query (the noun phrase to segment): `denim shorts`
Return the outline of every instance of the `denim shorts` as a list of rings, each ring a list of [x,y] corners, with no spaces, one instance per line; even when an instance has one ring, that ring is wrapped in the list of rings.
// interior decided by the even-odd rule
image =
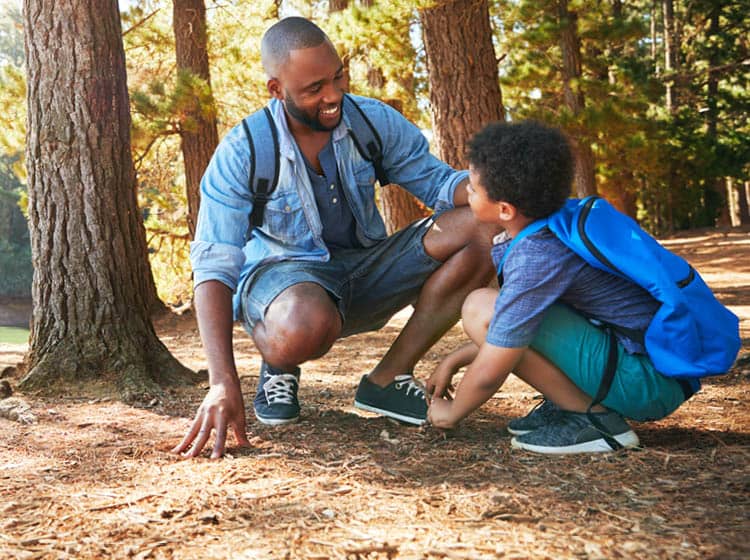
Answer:
[[[434,215],[413,223],[369,248],[336,250],[328,262],[310,261],[286,261],[269,264],[258,269],[245,285],[241,298],[243,327],[251,334],[256,323],[264,318],[267,309],[277,296],[293,285],[306,282],[318,284],[328,292],[337,305],[343,321],[342,337],[362,332],[376,330],[384,326],[396,312],[415,302],[426,280],[442,263],[425,252],[423,238],[434,223]]]
[[[607,333],[565,305],[556,304],[547,309],[540,329],[529,346],[548,359],[566,374],[575,384],[592,398],[597,393],[608,357],[609,337]],[[661,419],[671,413],[686,400],[686,394],[681,384],[674,378],[667,377],[655,370],[647,355],[627,353],[618,343],[618,365],[610,391],[601,404],[635,421],[644,421]]]

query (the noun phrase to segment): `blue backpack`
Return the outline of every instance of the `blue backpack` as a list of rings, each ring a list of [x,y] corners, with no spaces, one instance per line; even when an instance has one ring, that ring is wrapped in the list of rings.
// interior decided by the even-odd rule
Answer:
[[[595,195],[584,199],[569,199],[563,208],[546,218],[531,223],[514,238],[504,255],[499,267],[500,272],[506,256],[518,241],[546,226],[567,246],[592,266],[631,281],[645,289],[661,304],[644,334],[613,325],[604,325],[610,333],[610,352],[600,388],[591,407],[602,401],[609,390],[617,365],[615,330],[621,332],[630,338],[642,342],[657,371],[680,382],[687,397],[700,387],[698,378],[726,373],[732,366],[741,346],[738,318],[718,301],[700,276],[687,261],[664,248],[632,219],[617,210],[605,200]],[[613,438],[609,443],[614,448],[620,447]]]
[[[249,145],[250,155],[249,188],[253,196],[253,209],[249,218],[249,226],[248,235],[253,228],[262,226],[265,206],[271,194],[275,189],[279,180],[280,155],[278,133],[269,108],[265,107],[242,120],[242,125]],[[350,123],[349,132],[356,147],[362,157],[373,164],[375,175],[382,187],[391,184],[383,166],[382,141],[376,129],[353,98],[345,93],[342,103],[342,108]]]

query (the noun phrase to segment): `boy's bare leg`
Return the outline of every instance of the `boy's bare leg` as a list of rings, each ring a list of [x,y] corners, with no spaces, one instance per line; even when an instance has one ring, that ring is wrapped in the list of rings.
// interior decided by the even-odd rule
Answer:
[[[537,390],[563,410],[582,412],[586,411],[592,399],[577,386],[556,366],[542,355],[528,347],[512,372],[518,377]],[[476,345],[484,343],[494,310],[494,303],[499,290],[489,288],[473,291],[465,302],[462,312],[464,330]],[[591,409],[597,412],[607,410],[603,407],[598,405]]]

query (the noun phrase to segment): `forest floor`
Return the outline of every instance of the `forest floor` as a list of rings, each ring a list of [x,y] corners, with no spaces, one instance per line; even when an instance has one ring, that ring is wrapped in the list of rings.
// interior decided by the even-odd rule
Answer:
[[[505,424],[535,406],[536,393],[513,377],[494,398],[448,436],[430,428],[414,428],[357,412],[351,404],[360,376],[372,368],[407,318],[402,312],[382,330],[341,340],[327,356],[303,366],[301,422],[288,427],[268,428],[254,421],[251,405],[260,361],[251,341],[237,328],[237,355],[248,410],[250,449],[230,447],[224,460],[181,460],[168,452],[181,439],[205,393],[206,383],[171,392],[144,408],[132,408],[114,400],[73,395],[48,400],[18,393],[0,403],[16,403],[17,421],[0,417],[0,558],[225,558],[388,559],[571,558],[750,558],[750,354],[750,233],[697,232],[664,242],[690,260],[725,303],[742,319],[743,350],[730,374],[705,381],[703,390],[667,419],[635,426],[643,447],[609,454],[555,458],[511,450]],[[181,361],[196,370],[206,366],[192,315],[163,317],[156,326],[161,338]],[[458,325],[418,365],[417,377],[425,378],[443,355],[465,339]],[[26,345],[0,345],[0,370],[21,361]],[[12,387],[19,379],[5,373]]]

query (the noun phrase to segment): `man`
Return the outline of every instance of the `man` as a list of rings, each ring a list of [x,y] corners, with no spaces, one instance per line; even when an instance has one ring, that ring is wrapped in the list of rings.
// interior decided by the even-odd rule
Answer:
[[[253,167],[247,136],[239,125],[222,140],[201,182],[202,199],[195,241],[191,246],[197,320],[209,367],[210,388],[188,433],[174,451],[192,457],[199,454],[215,430],[212,458],[222,456],[229,426],[240,444],[248,445],[243,401],[232,349],[232,317],[241,319],[263,358],[255,404],[255,416],[264,424],[277,425],[297,421],[300,412],[297,396],[301,363],[324,355],[338,338],[382,327],[395,312],[412,303],[416,310],[379,364],[359,382],[354,406],[419,425],[426,419],[427,404],[421,387],[415,383],[412,372],[418,360],[457,321],[464,298],[474,289],[487,284],[492,275],[487,232],[482,234],[467,205],[466,172],[454,170],[429,153],[427,142],[416,127],[387,105],[371,99],[344,96],[348,86],[341,60],[326,34],[307,19],[291,16],[271,26],[262,39],[261,54],[271,100],[269,107],[279,141],[279,180],[264,209],[262,224],[247,230],[254,199],[247,182]],[[374,165],[360,155],[352,139],[343,105],[354,100],[382,138],[383,167],[391,181],[404,187],[437,211],[436,215],[417,222],[389,237],[374,203]]]

